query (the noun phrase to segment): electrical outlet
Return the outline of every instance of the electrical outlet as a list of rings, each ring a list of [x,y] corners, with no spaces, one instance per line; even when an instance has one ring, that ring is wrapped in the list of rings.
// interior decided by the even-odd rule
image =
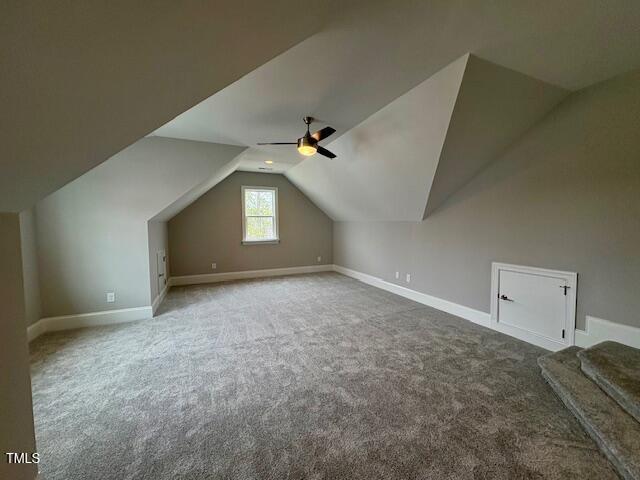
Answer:
[[[115,292],[107,292],[106,295],[106,299],[107,303],[114,303],[115,301]]]
[[[411,279],[411,275],[410,274],[406,274],[406,282],[409,283],[410,283]]]
[[[322,259],[321,255],[320,257],[319,255],[317,258],[317,263],[321,263]]]
[[[399,279],[400,275],[400,272],[396,271],[395,274],[395,279]]]
[[[212,270],[216,270],[217,268],[217,262],[216,264],[215,262],[211,264],[211,268]]]

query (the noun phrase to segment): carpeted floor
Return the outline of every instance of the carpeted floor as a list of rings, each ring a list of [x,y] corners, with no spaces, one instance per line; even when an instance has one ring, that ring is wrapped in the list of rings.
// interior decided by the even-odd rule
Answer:
[[[34,407],[38,447],[45,480],[116,479],[491,479],[615,479],[615,472],[540,376],[536,361],[541,349],[334,273],[325,273],[171,289],[156,319],[131,324],[48,334],[31,345]]]

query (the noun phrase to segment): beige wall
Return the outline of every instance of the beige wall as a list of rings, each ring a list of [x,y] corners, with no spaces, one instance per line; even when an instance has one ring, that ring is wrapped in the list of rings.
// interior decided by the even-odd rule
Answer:
[[[498,159],[454,195],[423,222],[347,222],[334,224],[334,263],[404,285],[416,290],[483,311],[489,312],[491,261],[498,261],[579,272],[577,327],[584,328],[586,314],[640,328],[640,298],[638,294],[640,283],[640,105],[640,72],[634,72],[572,95]],[[395,280],[394,271],[411,274],[411,285]]]
[[[25,302],[25,319],[27,325],[31,325],[38,321],[41,317],[41,304],[39,278],[37,246],[37,240],[35,214],[34,208],[21,212],[19,216],[20,222],[21,243]]]
[[[304,195],[282,175],[241,172],[237,171],[169,221],[169,239],[172,275],[175,276],[300,266],[317,264],[317,257],[322,256],[321,264],[332,264],[332,221]],[[241,189],[242,185],[253,186],[269,186],[278,188],[280,243],[276,245],[242,245]],[[210,269],[213,262],[217,262],[217,270]]]
[[[39,267],[43,317],[47,317],[144,306],[149,306],[151,294],[149,255],[148,222],[152,217],[186,193],[214,175],[242,151],[243,147],[153,137],[141,140],[38,203],[36,209]],[[106,292],[116,292],[116,303],[106,303]]]
[[[0,336],[0,456],[0,478],[14,480],[33,479],[36,474],[36,465],[7,465],[5,452],[19,452],[34,453],[35,449],[28,352],[25,323],[25,310],[22,271],[20,226],[19,215],[1,213],[0,218],[0,292],[0,321],[2,334]]]

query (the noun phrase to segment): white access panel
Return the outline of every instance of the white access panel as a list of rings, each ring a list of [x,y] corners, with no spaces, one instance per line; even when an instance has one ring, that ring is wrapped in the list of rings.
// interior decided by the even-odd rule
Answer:
[[[158,286],[158,295],[163,291],[165,287],[167,282],[166,273],[166,254],[164,250],[159,250],[156,252],[157,268],[157,272],[158,278],[157,276]]]
[[[494,263],[492,271],[492,292],[491,315],[492,327],[499,331],[550,350],[558,350],[574,344],[575,312],[577,273],[498,263]]]

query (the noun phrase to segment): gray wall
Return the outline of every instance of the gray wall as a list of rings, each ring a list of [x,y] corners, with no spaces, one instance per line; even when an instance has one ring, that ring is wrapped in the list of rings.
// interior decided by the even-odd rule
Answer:
[[[169,221],[169,238],[172,276],[176,276],[312,265],[317,264],[317,257],[322,256],[322,264],[332,264],[332,221],[303,194],[282,175],[241,172],[237,171]],[[278,188],[280,243],[276,245],[242,245],[241,185],[252,186],[269,186]],[[211,270],[211,262],[217,262],[217,270]]]
[[[166,259],[166,273],[165,278],[168,279],[170,275],[170,266],[168,254],[169,253],[168,230],[168,226],[167,222],[163,222],[149,221],[148,226],[149,262],[150,284],[150,301],[153,302],[160,293],[158,283],[157,252],[161,250],[165,251]]]
[[[640,284],[640,72],[634,72],[572,95],[498,159],[460,190],[423,222],[347,222],[334,224],[334,263],[408,286],[413,289],[489,313],[491,261],[498,261],[579,272],[577,326],[584,329],[584,315],[590,315],[640,328],[640,297],[637,292]],[[411,274],[411,285],[395,280],[394,271]]]
[[[19,216],[20,222],[21,243],[24,289],[25,311],[25,319],[27,325],[31,325],[38,321],[41,317],[41,305],[38,264],[37,249],[37,240],[35,214],[35,208],[21,212]]]
[[[521,73],[484,60],[470,54],[454,110],[447,128],[446,139],[442,148],[422,220],[444,203],[449,196],[459,190],[533,126],[548,114],[567,96],[569,92]]]
[[[25,323],[25,310],[22,272],[20,222],[18,215],[0,213],[0,290],[0,322],[2,334],[0,336],[0,442],[0,478],[5,479],[20,480],[33,479],[36,474],[36,465],[10,465],[6,463],[5,452],[35,452],[35,443],[31,397],[31,389],[28,352]]]
[[[206,181],[242,151],[242,147],[160,138],[147,138],[136,143],[38,203],[36,209],[42,313],[45,317],[144,306],[149,305],[151,294],[149,257],[148,220],[167,206],[199,184]],[[109,290],[116,293],[116,303],[106,303],[106,294]]]

